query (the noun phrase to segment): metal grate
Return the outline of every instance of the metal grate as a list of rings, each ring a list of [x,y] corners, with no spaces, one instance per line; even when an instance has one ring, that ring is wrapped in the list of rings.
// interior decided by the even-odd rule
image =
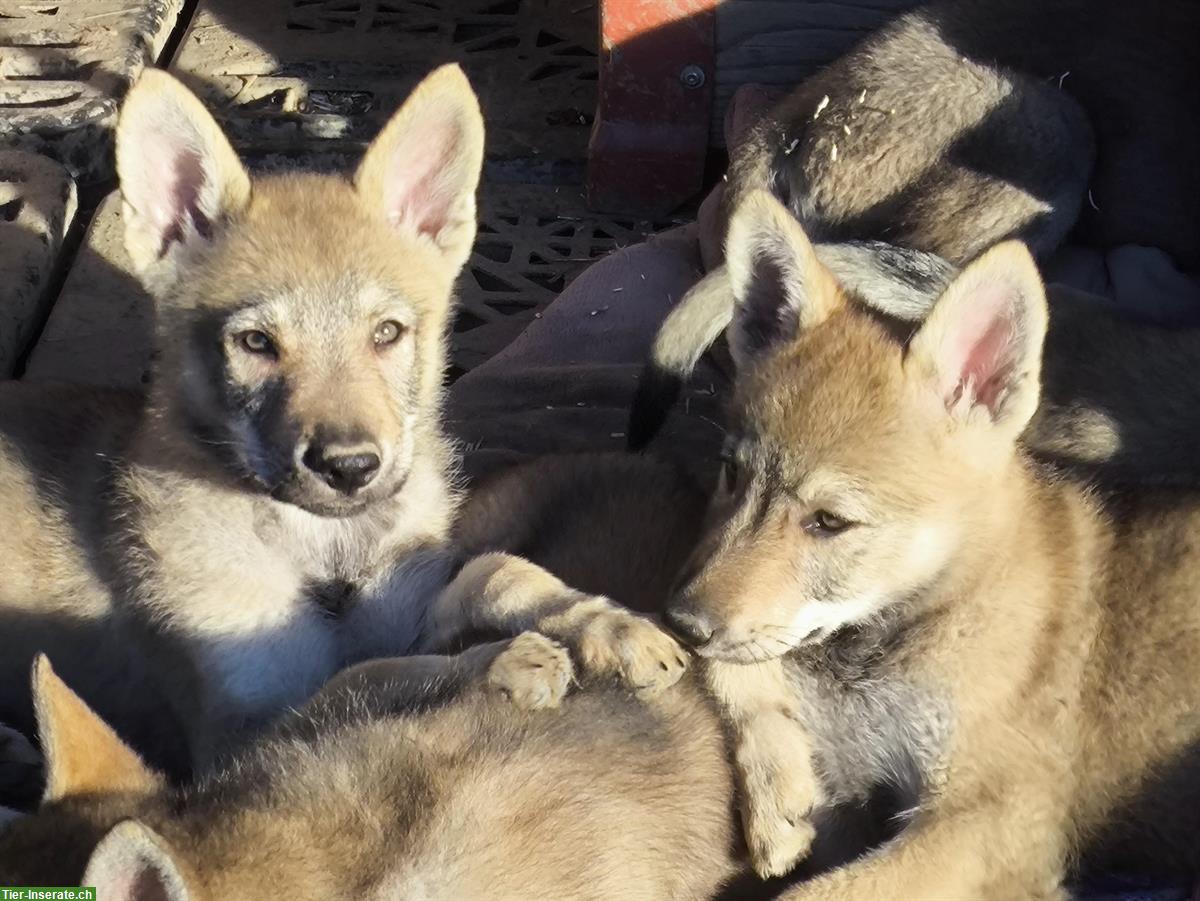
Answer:
[[[265,151],[326,148],[349,149],[367,142],[421,77],[436,65],[455,60],[465,67],[481,97],[489,122],[489,154],[494,158],[583,159],[596,100],[595,3],[583,0],[281,0],[236,4],[230,0],[204,0],[172,66],[216,108],[242,149]],[[253,16],[238,9],[253,6]]]
[[[586,210],[582,188],[504,184],[485,186],[481,201],[480,225],[474,251],[459,286],[460,311],[454,327],[453,358],[457,372],[470,370],[503,348],[536,315],[593,262],[618,248],[639,242],[648,235],[679,224],[677,220],[642,221],[602,215]]]

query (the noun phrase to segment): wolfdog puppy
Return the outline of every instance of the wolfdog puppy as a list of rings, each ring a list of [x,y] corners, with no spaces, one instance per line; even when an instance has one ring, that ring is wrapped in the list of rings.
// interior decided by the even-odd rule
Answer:
[[[1200,126],[1189,112],[1200,81],[1192,37],[1200,27],[1200,5],[1165,0],[1133,5],[1116,0],[939,0],[901,15],[797,88],[762,120],[734,151],[722,206],[730,212],[748,192],[767,188],[789,208],[812,239],[824,244],[877,239],[907,250],[926,251],[960,266],[1003,238],[1020,238],[1040,257],[1056,248],[1073,227],[1079,239],[1101,246],[1140,244],[1163,248],[1187,269],[1200,266]],[[647,443],[699,355],[725,328],[734,307],[724,270],[718,266],[680,305],[664,325],[639,388],[629,435],[636,448]]]
[[[543,692],[557,701],[571,679],[571,662],[562,648],[530,632],[510,642],[474,648],[455,658],[413,657],[377,663],[343,674],[314,700],[310,709],[282,723],[279,734],[234,757],[232,765],[186,790],[172,789],[55,676],[43,657],[37,668],[37,700],[42,742],[48,754],[47,796],[40,811],[0,831],[0,883],[91,885],[107,901],[297,898],[492,898],[697,899],[710,897],[742,869],[732,803],[733,784],[717,716],[692,679],[650,700],[639,699],[617,685],[597,686],[568,697],[557,710],[518,711],[491,689]],[[538,679],[513,682],[502,673],[516,657],[515,672]]]
[[[483,156],[483,123],[476,98],[460,69],[447,65],[425,78],[372,144],[352,178],[298,174],[252,179],[200,102],[165,72],[149,70],[130,91],[118,122],[117,151],[129,257],[157,302],[157,370],[147,403],[118,393],[9,383],[0,392],[0,491],[9,524],[0,537],[0,626],[7,645],[0,666],[0,720],[28,729],[31,711],[25,675],[36,652],[48,653],[94,706],[156,764],[176,772],[205,767],[284,708],[299,705],[348,662],[408,653],[461,627],[479,570],[464,573],[453,604],[440,606],[434,636],[428,607],[462,562],[449,543],[458,497],[452,486],[453,457],[441,425],[442,380],[453,286],[475,236],[475,194]],[[571,645],[591,641],[587,663],[624,674],[648,690],[670,684],[682,673],[683,655],[661,629],[602,598],[586,598],[586,610],[564,615],[577,594],[540,599],[542,612],[560,617],[542,628]],[[537,619],[510,597],[502,613],[470,613],[509,633],[520,631],[503,617]],[[503,572],[507,558],[491,557],[489,572]]]
[[[1064,898],[1063,878],[1080,858],[1194,876],[1200,861],[1200,667],[1197,534],[1200,496],[1192,489],[1107,495],[1039,467],[1018,442],[1038,407],[1047,316],[1043,287],[1031,256],[1019,242],[1002,243],[971,263],[949,284],[914,334],[899,337],[844,289],[819,259],[798,223],[775,198],[762,191],[745,202],[730,226],[728,266],[738,306],[731,348],[739,366],[726,465],[705,532],[667,610],[668,623],[707,659],[706,675],[733,724],[748,844],[759,872],[782,873],[805,854],[815,832],[810,813],[885,785],[895,792],[907,826],[877,852],[790,890],[795,899],[1020,897]]]

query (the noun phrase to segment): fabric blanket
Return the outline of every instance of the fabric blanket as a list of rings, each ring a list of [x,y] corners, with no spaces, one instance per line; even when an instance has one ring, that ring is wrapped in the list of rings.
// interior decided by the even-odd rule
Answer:
[[[465,444],[467,474],[473,476],[542,453],[622,449],[627,413],[640,370],[662,319],[704,272],[720,260],[721,225],[716,217],[722,185],[718,185],[701,206],[697,223],[656,236],[645,243],[618,251],[590,267],[504,350],[464,376],[451,389],[448,408],[451,431]],[[1168,324],[1200,324],[1200,278],[1181,273],[1165,253],[1155,248],[1124,246],[1107,251],[1067,245],[1043,266],[1048,281],[1065,283],[1095,296],[1098,307],[1131,317]],[[706,356],[656,446],[669,449],[703,470],[712,459],[721,441],[720,390],[724,376]],[[728,108],[725,133],[732,148],[776,97],[771,89],[743,85]]]
[[[590,267],[504,350],[458,380],[451,389],[448,406],[449,429],[464,443],[466,473],[474,478],[501,466],[546,453],[624,449],[627,414],[640,371],[658,327],[671,307],[701,275],[699,247],[694,226],[668,232],[609,256]],[[664,446],[687,449],[687,456],[698,460],[714,457],[722,437],[717,392],[722,376],[705,361],[697,372],[681,408],[683,415],[673,417],[661,440]]]

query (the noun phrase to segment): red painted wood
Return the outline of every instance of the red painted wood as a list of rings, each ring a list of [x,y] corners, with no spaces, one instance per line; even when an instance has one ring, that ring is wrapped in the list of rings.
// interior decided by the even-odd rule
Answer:
[[[718,0],[601,0],[601,45],[598,106],[589,148],[588,203],[596,210],[651,216],[665,214],[697,193],[702,187],[715,81],[714,10]]]

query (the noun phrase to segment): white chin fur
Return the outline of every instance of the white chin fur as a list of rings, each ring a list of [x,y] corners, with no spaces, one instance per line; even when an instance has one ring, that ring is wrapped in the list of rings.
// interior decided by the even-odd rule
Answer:
[[[789,625],[789,630],[797,646],[815,640],[821,641],[842,627],[859,623],[871,616],[879,608],[880,598],[875,595],[865,598],[839,602],[816,602],[807,604],[797,612]]]

